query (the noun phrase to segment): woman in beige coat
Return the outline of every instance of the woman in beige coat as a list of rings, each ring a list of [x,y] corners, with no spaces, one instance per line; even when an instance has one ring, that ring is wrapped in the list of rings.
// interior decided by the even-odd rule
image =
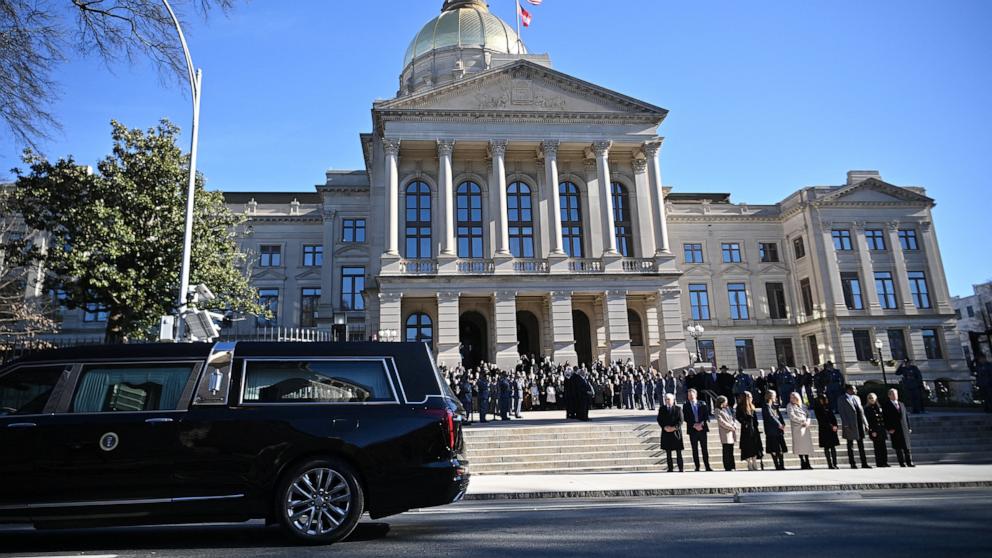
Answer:
[[[728,405],[728,399],[724,396],[719,396],[716,400],[717,409],[716,414],[720,439],[722,444],[723,454],[723,466],[726,471],[730,471],[735,470],[735,463],[733,455],[735,446],[739,438],[739,431],[740,427],[735,418],[734,412]]]
[[[802,402],[801,397],[798,393],[794,392],[790,396],[790,401],[787,407],[787,414],[791,429],[793,453],[799,456],[801,463],[801,469],[813,469],[808,458],[813,452],[813,444],[808,411]]]

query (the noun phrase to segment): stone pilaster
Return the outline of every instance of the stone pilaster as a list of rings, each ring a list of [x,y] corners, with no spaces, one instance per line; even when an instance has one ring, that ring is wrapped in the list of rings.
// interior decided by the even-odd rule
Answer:
[[[375,328],[375,332],[382,329],[392,329],[397,331],[398,339],[403,339],[404,335],[401,312],[402,294],[394,292],[379,292],[379,321],[378,328]]]
[[[825,265],[827,277],[823,287],[825,292],[823,294],[824,306],[832,305],[834,312],[847,313],[846,304],[843,295],[843,290],[837,258],[832,236],[832,223],[828,221],[820,221],[820,234],[822,250],[812,256],[819,257]],[[801,306],[793,306],[793,313],[799,316]],[[862,301],[865,302],[864,293],[865,280],[862,279]],[[783,245],[783,251],[792,248]]]
[[[661,325],[661,329],[664,360],[658,365],[662,369],[674,369],[690,365],[690,355],[686,343],[681,304],[681,292],[676,280],[658,290],[657,305],[658,317]]]
[[[853,232],[856,239],[863,287],[863,295],[865,299],[865,306],[869,313],[877,315],[881,313],[881,307],[877,290],[875,285],[874,272],[871,260],[871,252],[869,251],[865,234],[865,224],[863,223],[855,223]]]
[[[503,290],[495,292],[493,300],[494,308],[495,348],[495,359],[497,366],[506,369],[513,369],[519,359],[517,343],[516,312],[516,292]]]
[[[550,304],[549,315],[551,324],[553,341],[552,352],[552,358],[559,363],[567,362],[573,365],[577,364],[577,354],[575,348],[575,339],[572,318],[572,308],[571,291],[553,291],[549,293]]]
[[[557,162],[557,153],[559,146],[559,140],[545,140],[542,144],[544,159],[548,209],[549,217],[548,221],[551,225],[551,256],[562,257],[566,254],[563,249],[558,169]]]
[[[620,290],[607,290],[604,297],[604,311],[607,328],[607,340],[610,362],[619,360],[625,362],[629,359],[633,360],[628,322],[626,291]]]
[[[319,325],[329,328],[332,324],[335,300],[333,290],[334,281],[333,268],[334,235],[336,228],[336,210],[325,210],[323,214],[322,229],[322,238],[323,260],[321,270],[321,296],[319,300],[317,321]]]
[[[451,291],[437,292],[437,306],[436,343],[439,362],[453,368],[461,364],[461,357],[459,351],[459,293]]]
[[[656,254],[661,255],[670,255],[671,253],[667,223],[666,206],[660,168],[659,153],[663,139],[659,139],[645,143],[642,148],[647,160],[648,165],[651,200],[651,207],[654,217],[654,225]]]
[[[636,229],[640,244],[640,253],[635,255],[642,257],[654,257],[656,250],[656,238],[651,196],[649,175],[647,171],[648,163],[647,158],[639,157],[635,155],[632,164],[634,172],[637,205],[636,212],[638,223]]]
[[[603,234],[602,239],[604,256],[617,256],[617,249],[611,189],[610,171],[608,157],[612,142],[608,141],[598,141],[593,143],[593,148],[595,155],[597,175],[599,186]]]
[[[898,294],[899,300],[897,301],[903,312],[907,314],[917,314],[918,311],[913,302],[909,286],[908,272],[904,254],[898,239],[898,230],[899,226],[898,222],[891,222],[886,225],[887,233],[887,237],[886,241],[893,259],[894,265],[893,280]],[[928,284],[931,282],[930,272],[926,273]],[[887,342],[887,338],[883,341]]]
[[[658,301],[658,296],[652,295],[647,298],[645,305],[645,323],[647,336],[644,343],[647,345],[648,353],[649,365],[654,367],[656,370],[660,370],[664,354],[663,355],[662,342],[659,322]]]
[[[954,314],[943,264],[935,232],[931,221],[924,221],[919,223],[919,230],[926,259],[928,283],[931,289],[931,297],[934,301],[933,306],[942,314]]]
[[[452,167],[452,157],[454,146],[454,140],[442,139],[437,142],[439,164],[438,175],[438,190],[441,213],[442,234],[441,255],[452,258],[456,256],[457,246],[455,238],[455,221],[454,198]]]

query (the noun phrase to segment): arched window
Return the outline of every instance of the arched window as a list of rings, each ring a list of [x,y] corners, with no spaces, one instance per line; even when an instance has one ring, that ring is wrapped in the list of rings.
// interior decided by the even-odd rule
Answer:
[[[510,250],[513,256],[519,258],[534,258],[533,222],[531,188],[524,182],[514,182],[508,186],[507,193],[508,223],[508,230],[510,246]]]
[[[630,257],[633,253],[632,232],[631,215],[629,201],[629,196],[626,187],[616,181],[611,184],[611,192],[613,209],[614,227],[616,240],[617,250],[623,257]]]
[[[405,323],[404,339],[408,342],[423,342],[432,343],[433,337],[433,326],[431,318],[428,314],[421,312],[410,314]]]
[[[458,186],[456,195],[457,207],[457,220],[458,258],[483,258],[483,238],[482,201],[481,188],[473,182],[465,182]]]
[[[429,187],[426,183],[419,181],[413,181],[405,189],[406,209],[405,222],[406,230],[406,249],[405,254],[407,259],[428,259],[432,257],[431,234],[432,219],[431,210],[431,192]]]
[[[564,182],[559,185],[560,197],[560,207],[562,230],[562,239],[565,251],[570,257],[579,258],[583,257],[583,252],[581,212],[579,190],[573,182]]]
[[[634,310],[628,309],[628,323],[629,335],[631,343],[631,346],[643,346],[643,331],[641,318]]]

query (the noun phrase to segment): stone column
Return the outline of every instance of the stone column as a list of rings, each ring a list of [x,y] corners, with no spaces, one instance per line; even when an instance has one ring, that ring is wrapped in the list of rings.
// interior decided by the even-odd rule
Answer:
[[[336,228],[335,217],[337,211],[325,209],[323,213],[322,232],[323,260],[321,270],[321,294],[318,306],[318,324],[323,327],[330,327],[333,321],[334,299],[333,289],[334,281],[332,256],[334,247],[334,232]]]
[[[935,232],[931,221],[924,221],[919,223],[919,231],[921,235],[922,247],[926,260],[928,285],[933,303],[932,306],[942,314],[953,314],[951,300],[940,252]]]
[[[497,226],[496,256],[510,257],[508,230],[507,190],[505,167],[505,155],[507,144],[507,140],[491,140],[490,145],[490,150],[492,157],[492,169],[495,180],[494,187],[496,188],[499,202]]]
[[[551,226],[552,241],[551,246],[551,256],[564,256],[562,233],[558,168],[557,163],[557,153],[559,146],[559,140],[545,140],[542,145],[544,157],[546,184],[548,191],[549,222]]]
[[[395,257],[399,257],[398,246],[398,235],[399,191],[398,163],[400,144],[400,140],[393,138],[383,138],[383,145],[386,157],[385,162],[386,188],[386,224],[387,230],[384,255]]]
[[[603,245],[604,255],[611,256],[617,255],[617,249],[611,187],[611,181],[608,158],[612,141],[598,141],[593,143],[593,148],[596,158],[597,178],[599,182],[602,212],[603,234]]]
[[[603,218],[601,217],[603,210],[600,183],[597,173],[597,163],[591,147],[586,149],[586,157],[583,161],[584,178],[586,182],[586,205],[588,212],[584,206],[581,217],[585,226],[583,232],[583,258],[601,258],[603,254],[603,243],[600,239],[607,233],[602,230]]]
[[[909,281],[907,268],[905,258],[898,237],[898,230],[899,226],[898,222],[891,222],[887,224],[887,242],[893,258],[894,265],[893,280],[898,293],[899,300],[897,301],[905,313],[910,314],[917,314],[918,312],[913,302],[909,286]],[[930,272],[926,272],[928,287],[931,282]],[[883,341],[887,343],[887,335]]]
[[[661,349],[661,339],[659,322],[658,299],[657,295],[651,295],[647,297],[645,304],[645,323],[647,335],[645,342],[648,352],[649,365],[654,367],[657,370],[661,370],[661,364],[663,357],[663,353]]]
[[[663,140],[659,139],[645,143],[642,148],[648,163],[649,179],[651,199],[651,206],[654,216],[654,224],[656,255],[671,255],[667,222],[666,207],[658,154]]]
[[[493,302],[494,306],[495,346],[495,358],[497,366],[503,369],[512,370],[519,358],[517,344],[516,311],[516,292],[502,290],[494,293]]]
[[[873,267],[871,261],[871,255],[869,251],[865,234],[865,224],[862,222],[858,223],[854,223],[853,232],[856,238],[858,249],[858,255],[861,269],[862,287],[863,295],[865,298],[865,306],[870,314],[881,314],[881,308],[877,290],[875,284]]]
[[[438,175],[438,186],[441,212],[442,232],[441,256],[455,257],[457,253],[457,245],[455,239],[455,225],[454,198],[452,168],[452,157],[454,145],[454,140],[442,139],[437,142],[439,164]]]
[[[636,229],[640,244],[640,257],[653,257],[656,252],[656,235],[653,231],[657,230],[654,223],[652,205],[652,200],[649,177],[647,172],[648,162],[645,158],[639,158],[635,156],[632,163],[634,172],[636,193],[638,225]]]
[[[665,369],[681,368],[690,365],[690,353],[686,343],[681,304],[681,291],[677,280],[673,280],[658,290],[657,307],[663,340],[663,346],[664,362],[660,366]]]
[[[552,358],[559,363],[567,362],[573,365],[577,363],[577,354],[575,348],[575,341],[572,318],[572,312],[571,291],[553,291],[549,293],[549,314],[553,339]]]
[[[451,367],[461,365],[461,357],[459,351],[459,297],[460,293],[452,291],[437,292],[437,322],[435,326],[436,334],[436,342],[439,362]]]
[[[628,358],[633,359],[628,323],[626,291],[622,290],[607,290],[604,297],[604,311],[607,328],[607,341],[609,353],[609,361],[615,361],[620,360],[626,362]]]
[[[823,285],[824,292],[823,294],[824,306],[832,305],[834,312],[846,313],[847,309],[843,294],[843,290],[837,258],[832,236],[832,221],[820,221],[820,242],[823,250],[813,250],[817,253],[812,256],[821,258],[825,265],[827,277]],[[793,305],[793,316],[801,315],[800,307]],[[864,282],[862,282],[862,297],[864,303]],[[782,245],[783,252],[791,247]],[[790,284],[795,282],[790,280]]]

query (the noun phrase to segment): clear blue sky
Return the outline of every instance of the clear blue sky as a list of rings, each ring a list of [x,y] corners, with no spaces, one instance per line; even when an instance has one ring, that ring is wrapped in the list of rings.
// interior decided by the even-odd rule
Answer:
[[[990,215],[988,176],[992,159],[992,1],[733,1],[675,2],[656,0],[549,0],[531,9],[534,24],[522,34],[531,52],[549,52],[558,70],[670,109],[663,127],[662,171],[666,182],[681,191],[729,191],[738,202],[773,203],[803,185],[842,183],[848,169],[877,169],[892,184],[925,186],[938,203],[935,220],[952,294],[968,294],[972,283],[992,279],[992,248],[979,228]],[[253,0],[227,17],[217,14],[187,30],[196,63],[204,69],[200,164],[212,188],[228,190],[310,190],[328,168],[349,169],[363,166],[358,134],[369,130],[371,101],[395,95],[406,45],[425,22],[438,13],[443,0],[381,0],[358,2],[306,0]],[[72,154],[81,162],[93,163],[109,151],[109,119],[115,118],[132,127],[149,127],[165,116],[186,128],[191,114],[183,88],[162,81],[145,65],[107,67],[94,59],[76,59],[58,69],[64,95],[54,108],[65,129],[42,148],[50,158]],[[0,136],[0,170],[18,166],[19,147]],[[514,0],[490,0],[492,10],[512,24]]]

